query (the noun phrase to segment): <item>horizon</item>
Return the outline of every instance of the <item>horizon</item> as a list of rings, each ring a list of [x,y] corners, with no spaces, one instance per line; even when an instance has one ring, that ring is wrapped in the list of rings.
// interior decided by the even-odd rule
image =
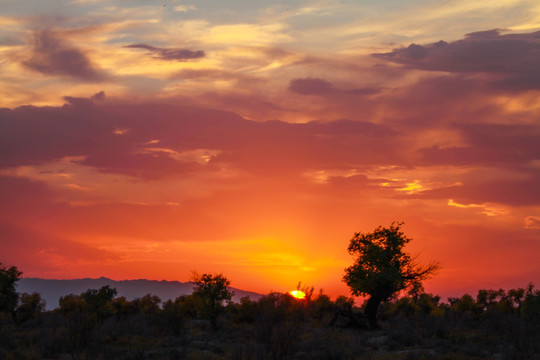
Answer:
[[[152,279],[145,278],[117,279],[105,276],[77,278],[53,278],[27,277],[23,274],[19,279],[40,280],[65,281],[94,280],[110,280],[116,282],[130,282],[143,281],[160,283],[167,282],[165,283],[194,284],[193,280],[188,280],[184,281],[178,280]],[[531,281],[528,283],[511,288],[494,287],[488,288],[479,288],[475,290],[461,293],[455,292],[443,294],[425,291],[425,293],[435,296],[439,296],[441,303],[449,303],[450,298],[460,298],[464,295],[470,295],[475,297],[480,290],[501,290],[508,291],[512,289],[525,288],[530,284],[538,285]],[[270,289],[262,292],[252,290],[248,288],[240,288],[231,284],[229,288],[244,292],[256,294],[264,296],[273,293],[289,294],[296,289],[293,288],[286,290],[274,290]],[[367,296],[353,296],[350,292],[341,294],[329,294],[324,291],[324,289],[314,287],[314,293],[327,295],[331,299],[336,299],[340,296],[345,296],[349,298],[354,298],[357,305],[359,305],[365,300]],[[396,294],[398,298],[405,296],[410,296],[405,292],[401,291]],[[303,285],[311,287],[308,283]]]
[[[229,4],[213,0],[120,1],[30,0],[0,3],[0,69],[4,75],[0,80],[0,263],[17,266],[25,277],[134,279],[185,282],[194,269],[203,273],[223,273],[236,288],[260,293],[293,291],[299,282],[334,297],[351,294],[343,280],[344,270],[354,262],[346,250],[352,236],[402,221],[404,234],[413,240],[404,248],[422,264],[439,261],[442,269],[424,284],[425,292],[447,297],[474,294],[480,289],[516,288],[540,282],[540,86],[540,8],[535,0],[493,2],[386,1],[374,3],[349,0],[296,0],[283,3],[241,0]]]
[[[119,280],[106,277],[92,278],[62,279],[57,279],[29,277],[22,276],[19,281],[23,279],[32,280],[57,281],[69,281],[74,282],[88,280],[109,280],[113,282],[136,282],[141,281],[155,283],[175,283],[183,285],[195,283],[192,281],[164,280],[146,279],[125,279]],[[426,292],[424,293],[440,298],[439,303],[450,304],[452,299],[459,299],[464,296],[469,295],[475,298],[481,290],[502,290],[507,291],[519,288],[526,289],[528,285],[532,284],[535,290],[537,285],[531,283],[514,288],[499,288],[483,289],[479,288],[476,292],[469,292],[458,294],[456,293],[451,296],[442,296],[441,294]],[[287,291],[275,291],[271,290],[264,292],[256,292],[249,289],[239,288],[232,284],[227,288],[240,291],[242,294],[233,293],[235,298],[245,293],[254,295],[265,296],[276,293],[287,294],[296,297],[298,296],[292,293],[299,291],[294,289]],[[368,296],[355,296],[351,294],[339,294],[336,296],[331,296],[320,289],[314,288],[313,290],[314,298],[320,295],[325,295],[335,301],[338,297],[343,296],[354,299],[356,306],[361,306]],[[169,299],[174,300],[174,296],[161,298],[159,292],[155,293],[149,292],[149,289],[139,288],[140,296],[128,295],[128,301],[149,294],[158,296],[164,302]],[[411,295],[399,290],[392,298],[386,301],[391,302]],[[119,291],[117,297],[125,296],[124,289],[115,289]],[[67,289],[61,294],[68,295],[68,294],[79,295]],[[81,292],[91,289],[99,290],[99,287],[81,288]],[[46,308],[50,310],[55,308],[50,303],[46,301]],[[42,292],[33,290],[28,287],[29,293],[37,292],[43,297],[44,295]],[[58,288],[53,294],[58,295]],[[178,297],[185,295],[179,292]],[[300,293],[306,296],[301,290]],[[116,288],[113,283],[112,288]],[[17,289],[20,286],[16,284]],[[46,300],[47,296],[43,299]]]

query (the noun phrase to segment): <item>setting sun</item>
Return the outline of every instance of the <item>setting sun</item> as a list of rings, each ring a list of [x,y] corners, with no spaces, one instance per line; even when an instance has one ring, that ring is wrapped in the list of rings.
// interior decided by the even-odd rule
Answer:
[[[305,299],[306,297],[305,293],[299,290],[294,290],[289,292],[290,295],[298,299]]]

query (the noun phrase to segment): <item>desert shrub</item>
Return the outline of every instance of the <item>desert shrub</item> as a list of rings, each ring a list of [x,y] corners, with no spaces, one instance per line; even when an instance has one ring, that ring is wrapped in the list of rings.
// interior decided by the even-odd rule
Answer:
[[[258,304],[247,296],[241,298],[238,304],[233,303],[229,303],[227,307],[227,311],[234,321],[242,323],[252,323],[254,322],[258,312]]]
[[[335,313],[336,307],[329,297],[327,295],[321,293],[310,303],[310,307],[309,311],[312,318],[320,321],[328,320]]]

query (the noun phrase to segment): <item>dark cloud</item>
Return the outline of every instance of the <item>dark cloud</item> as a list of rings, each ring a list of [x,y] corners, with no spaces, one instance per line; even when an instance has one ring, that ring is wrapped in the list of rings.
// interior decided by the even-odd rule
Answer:
[[[436,145],[432,147],[420,149],[424,161],[430,164],[450,164],[454,165],[475,164],[493,165],[502,164],[526,164],[532,161],[540,159],[540,147],[537,142],[540,137],[540,125],[505,124],[461,124],[452,127],[458,131],[470,145],[464,146],[457,146],[442,148]]]
[[[494,86],[513,90],[526,89],[540,89],[540,66],[540,32],[501,35],[498,29],[467,34],[464,39],[448,43],[443,41],[425,45],[412,44],[405,48],[394,49],[391,53],[373,54],[375,57],[402,64],[410,68],[435,71],[442,71],[456,73],[467,73],[471,72],[492,74],[491,82]]]
[[[445,147],[436,145],[415,150],[414,135],[416,130],[346,119],[328,122],[289,123],[281,121],[254,122],[230,112],[201,108],[160,104],[123,104],[107,102],[94,103],[91,99],[66,97],[67,104],[61,107],[23,107],[11,110],[0,108],[0,167],[41,164],[67,157],[80,156],[79,163],[112,174],[123,174],[147,180],[171,177],[218,173],[223,167],[239,170],[244,173],[272,178],[280,177],[300,179],[304,174],[326,169],[346,171],[367,166],[451,166],[490,167],[521,174],[520,180],[502,182],[491,179],[484,184],[460,186],[421,193],[425,197],[450,198],[464,202],[496,202],[516,204],[534,204],[539,202],[532,163],[540,158],[540,150],[537,145],[540,129],[537,125],[458,123],[440,129],[458,134],[464,145]],[[340,178],[329,179],[333,185],[349,187],[378,185],[361,183],[362,177]],[[181,155],[206,149],[214,152],[206,163]]]
[[[107,121],[107,116],[101,113],[89,99],[66,97],[69,105],[62,107],[39,107],[27,106],[15,109],[0,109],[0,159],[1,167],[38,164],[67,156],[82,156],[92,152],[102,144],[110,142],[114,129],[114,123]]]
[[[161,48],[155,47],[145,44],[131,44],[129,45],[123,46],[127,48],[143,49],[147,50],[152,53],[155,54],[155,58],[163,60],[176,61],[185,61],[199,59],[205,57],[205,52],[202,50],[197,50],[195,51],[187,49],[177,49]]]
[[[59,33],[49,30],[43,30],[34,32],[34,40],[31,58],[21,63],[28,68],[46,75],[55,75],[64,76],[88,82],[99,82],[106,79],[105,74],[94,66],[83,51],[74,47],[67,45]]]
[[[90,99],[65,97],[69,104],[62,107],[24,107],[11,110],[6,109],[0,110],[0,143],[2,147],[0,163],[3,167],[38,164],[70,156],[84,156],[82,163],[110,173],[121,173],[144,178],[153,178],[210,168],[220,162],[232,164],[236,167],[256,172],[292,171],[296,173],[312,168],[350,166],[350,164],[398,161],[396,133],[386,127],[367,122],[347,120],[293,124],[280,121],[258,122],[247,120],[233,113],[209,109],[169,106],[161,104],[123,105],[96,104]],[[211,149],[221,151],[208,163],[203,165],[175,158],[169,150],[179,153],[198,149]],[[159,143],[148,143],[156,139]]]
[[[99,92],[94,94],[91,98],[93,100],[98,101],[104,101],[106,96],[104,91],[99,91]]]
[[[325,79],[308,77],[309,78],[304,78],[294,79],[290,81],[288,89],[293,92],[302,95],[319,95],[340,94],[363,95],[373,95],[378,93],[383,89],[379,87],[367,87],[344,90],[335,88],[333,84]]]
[[[332,84],[324,79],[307,77],[309,78],[295,79],[291,80],[289,86],[289,90],[296,93],[303,95],[324,95],[335,91]]]

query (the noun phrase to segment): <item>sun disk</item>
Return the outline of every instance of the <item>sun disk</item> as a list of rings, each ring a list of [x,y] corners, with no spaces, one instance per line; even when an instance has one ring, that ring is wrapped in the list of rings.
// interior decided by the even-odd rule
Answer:
[[[294,290],[289,292],[290,295],[298,299],[305,299],[306,296],[305,293],[299,290]]]

